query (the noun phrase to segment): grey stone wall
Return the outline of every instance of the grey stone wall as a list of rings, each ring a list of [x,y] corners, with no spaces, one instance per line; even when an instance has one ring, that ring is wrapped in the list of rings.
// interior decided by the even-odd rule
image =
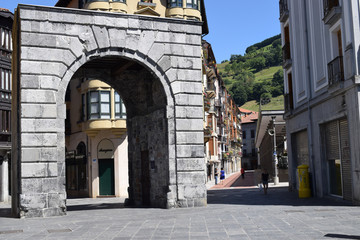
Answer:
[[[13,155],[14,159],[13,174],[15,181],[13,187],[13,213],[21,217],[50,216],[66,214],[64,129],[65,109],[64,99],[66,89],[69,82],[82,66],[91,60],[110,56],[124,58],[139,64],[150,73],[162,89],[164,98],[162,110],[153,109],[143,117],[159,121],[158,116],[163,116],[164,128],[160,145],[156,146],[156,140],[152,143],[156,153],[161,153],[159,157],[165,163],[158,181],[152,179],[151,199],[161,201],[155,206],[177,207],[206,206],[205,165],[203,157],[202,91],[201,82],[201,23],[192,21],[98,12],[79,10],[19,5],[16,17],[16,26],[18,33],[15,38],[14,51],[13,100],[13,118],[16,122],[13,137]],[[119,89],[113,77],[106,75],[106,68],[102,73],[109,84]],[[136,149],[136,141],[128,149]],[[131,122],[136,123],[137,113]],[[133,173],[130,168],[130,180]],[[166,148],[160,151],[159,146]]]

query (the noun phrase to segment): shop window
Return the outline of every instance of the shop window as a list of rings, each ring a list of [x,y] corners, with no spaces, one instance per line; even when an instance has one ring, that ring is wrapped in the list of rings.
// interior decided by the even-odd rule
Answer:
[[[119,119],[125,119],[126,117],[126,109],[124,104],[120,96],[116,91],[114,95],[115,105],[115,118]]]
[[[168,0],[168,6],[169,8],[178,7],[183,7],[183,1],[181,0]]]

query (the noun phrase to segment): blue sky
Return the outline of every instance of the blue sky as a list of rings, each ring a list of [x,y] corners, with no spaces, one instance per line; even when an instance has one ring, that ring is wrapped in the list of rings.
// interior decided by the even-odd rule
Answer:
[[[278,0],[205,0],[208,23],[210,32],[205,38],[212,46],[218,64],[223,60],[229,59],[232,54],[244,54],[246,48],[253,44],[280,33],[279,13]],[[13,11],[19,3],[37,5],[54,6],[57,0],[0,0],[0,7]]]

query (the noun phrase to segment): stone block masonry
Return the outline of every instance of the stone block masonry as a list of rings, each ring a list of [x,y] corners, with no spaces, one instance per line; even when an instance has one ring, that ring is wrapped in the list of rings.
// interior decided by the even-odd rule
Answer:
[[[157,208],[206,206],[205,165],[203,150],[201,46],[201,23],[193,21],[83,10],[20,5],[15,16],[15,32],[13,80],[13,106],[12,117],[15,121],[12,139],[13,147],[13,156],[12,175],[13,179],[12,210],[14,215],[20,217],[46,217],[66,214],[64,121],[65,117],[65,92],[70,81],[80,70],[89,77],[99,77],[117,90],[125,100],[128,113],[129,157],[129,200],[137,205],[148,204]],[[105,57],[109,60],[124,59],[141,70],[134,71],[123,69],[119,65],[117,71],[104,65],[101,70],[87,69],[85,64]]]

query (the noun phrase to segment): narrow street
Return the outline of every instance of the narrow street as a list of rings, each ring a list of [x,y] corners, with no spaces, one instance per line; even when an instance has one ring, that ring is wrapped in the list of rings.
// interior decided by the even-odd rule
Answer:
[[[208,206],[201,208],[157,209],[153,208],[124,208],[123,199],[116,198],[86,199],[74,199],[68,200],[68,215],[63,217],[24,219],[9,218],[9,205],[0,204],[0,239],[123,239],[280,239],[360,239],[360,208],[343,201],[329,198],[319,198],[299,199],[296,193],[289,192],[287,187],[276,187],[271,184],[266,196],[252,182],[252,173],[247,172],[244,180],[239,174],[230,175],[221,185],[217,185],[208,190]]]

